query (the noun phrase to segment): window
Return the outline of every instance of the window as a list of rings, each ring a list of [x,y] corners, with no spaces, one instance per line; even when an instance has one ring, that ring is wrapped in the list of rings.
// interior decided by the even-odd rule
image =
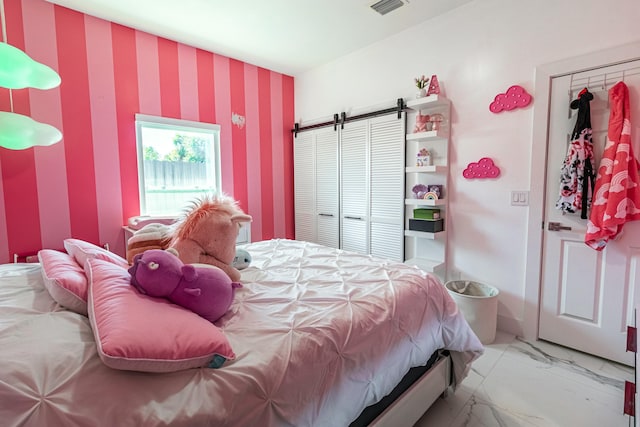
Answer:
[[[221,190],[219,135],[220,125],[136,114],[136,132],[141,211],[141,215],[158,216],[178,215],[188,206],[189,202],[208,194],[218,194]]]

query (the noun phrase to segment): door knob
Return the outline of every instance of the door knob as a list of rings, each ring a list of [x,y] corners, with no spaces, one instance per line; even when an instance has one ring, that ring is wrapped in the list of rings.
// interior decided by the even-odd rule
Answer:
[[[571,230],[572,228],[568,226],[563,226],[558,222],[549,222],[548,225],[548,230],[551,231]]]

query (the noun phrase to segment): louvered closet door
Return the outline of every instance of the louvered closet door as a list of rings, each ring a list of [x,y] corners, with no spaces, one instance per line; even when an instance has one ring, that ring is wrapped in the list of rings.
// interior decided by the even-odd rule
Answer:
[[[369,253],[368,230],[368,196],[367,122],[359,120],[358,122],[346,123],[340,134],[340,144],[341,210],[341,249],[365,254]]]
[[[301,132],[295,137],[294,144],[294,192],[295,214],[295,236],[296,240],[316,242],[315,201],[315,197],[314,136],[313,132]]]
[[[317,225],[316,242],[329,247],[339,248],[339,198],[338,175],[338,132],[331,127],[315,130],[316,197],[315,208]]]
[[[370,152],[370,254],[403,262],[404,244],[404,161],[405,121],[404,116],[398,119],[397,114],[379,117],[369,120]]]

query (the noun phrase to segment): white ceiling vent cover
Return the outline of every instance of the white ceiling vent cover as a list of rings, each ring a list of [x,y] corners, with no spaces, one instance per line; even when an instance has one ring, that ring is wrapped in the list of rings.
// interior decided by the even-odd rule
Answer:
[[[370,6],[375,11],[382,15],[384,15],[404,5],[403,1],[399,0],[381,0]]]

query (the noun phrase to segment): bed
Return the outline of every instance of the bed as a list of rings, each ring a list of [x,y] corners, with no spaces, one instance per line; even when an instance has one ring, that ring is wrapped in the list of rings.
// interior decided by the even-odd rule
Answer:
[[[399,263],[294,240],[276,239],[242,245],[252,256],[251,266],[241,272],[243,287],[237,290],[231,308],[216,324],[233,349],[236,358],[229,358],[218,368],[181,369],[162,373],[114,369],[105,364],[98,353],[92,320],[57,304],[43,284],[42,264],[0,264],[0,418],[4,426],[297,426],[331,426],[368,425],[411,426],[439,395],[458,386],[466,376],[473,361],[483,353],[483,347],[438,279],[416,268]],[[397,388],[402,379],[422,365],[427,372],[409,386]],[[383,400],[383,407],[373,405]]]

